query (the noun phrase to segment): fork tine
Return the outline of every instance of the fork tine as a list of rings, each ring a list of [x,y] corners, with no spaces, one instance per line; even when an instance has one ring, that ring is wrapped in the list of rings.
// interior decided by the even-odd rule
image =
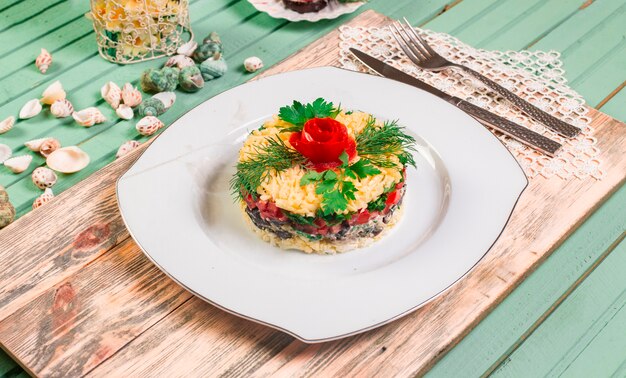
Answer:
[[[408,58],[416,64],[420,65],[421,58],[415,56],[413,52],[406,47],[400,35],[399,35],[397,30],[396,30],[391,26],[389,26],[390,31],[391,31],[393,36],[396,40],[401,49],[402,49]]]
[[[419,64],[419,62],[428,59],[420,50],[416,49],[413,43],[408,38],[400,29],[396,23],[392,23],[392,25],[395,30],[395,35],[396,39],[405,52],[406,54],[406,49],[409,49],[411,51],[411,55],[415,57],[417,60],[416,64]],[[391,31],[394,32],[394,30]]]
[[[429,53],[432,56],[437,56],[439,55],[416,31],[413,27],[410,27],[410,25],[407,19],[403,18],[405,22],[409,25],[409,28],[411,32],[417,39],[421,44]]]
[[[418,40],[416,40],[408,29],[414,31],[412,27],[409,26],[408,28],[405,25],[398,21],[398,23],[402,29],[403,33],[407,36],[410,42],[411,47],[412,46],[415,51],[416,48],[425,59],[428,59],[431,55],[421,44]]]

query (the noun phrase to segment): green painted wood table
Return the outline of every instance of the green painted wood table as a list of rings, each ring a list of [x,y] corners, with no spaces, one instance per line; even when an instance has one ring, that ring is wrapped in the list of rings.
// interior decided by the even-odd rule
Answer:
[[[626,120],[626,45],[625,0],[453,0],[373,0],[356,13],[336,20],[307,24],[276,20],[257,12],[244,0],[192,0],[190,6],[193,30],[201,36],[212,30],[219,30],[228,49],[229,73],[194,95],[179,94],[179,101],[162,118],[168,125],[186,110],[219,92],[252,78],[238,65],[246,56],[257,55],[264,59],[266,65],[270,67],[368,8],[392,17],[406,16],[413,24],[448,33],[472,45],[488,49],[512,50],[531,49],[560,51],[570,85],[584,96],[590,105],[619,120]],[[504,376],[543,376],[547,375],[592,376],[626,375],[626,357],[623,332],[625,326],[626,282],[623,272],[626,264],[626,189],[622,186],[530,276],[454,348],[441,358],[427,374],[433,376],[477,376],[491,373]],[[0,119],[14,113],[29,99],[38,97],[45,85],[60,79],[77,108],[100,104],[99,88],[105,80],[136,82],[140,72],[154,63],[118,67],[98,57],[91,23],[82,15],[89,10],[86,1],[0,0],[0,91]],[[124,141],[138,138],[130,122],[110,122],[98,127],[77,129],[70,121],[58,121],[47,114],[26,122],[19,122],[12,131],[0,136],[0,143],[6,143],[19,152],[23,141],[53,135],[64,145],[78,145],[90,154],[92,161],[86,170],[74,175],[62,175],[54,189],[57,194],[71,187],[114,160],[117,147]],[[32,201],[41,192],[31,184],[29,171],[16,175],[1,169],[0,185],[6,186],[20,217],[30,211]],[[54,55],[54,63],[46,75],[40,75],[32,62],[42,46]],[[3,355],[0,359],[0,374],[7,376],[26,375],[17,363]],[[100,105],[108,119],[116,119],[111,110]],[[43,159],[35,157],[33,166],[43,165]],[[286,347],[278,343],[269,347],[278,349]],[[0,238],[11,238],[1,231]]]

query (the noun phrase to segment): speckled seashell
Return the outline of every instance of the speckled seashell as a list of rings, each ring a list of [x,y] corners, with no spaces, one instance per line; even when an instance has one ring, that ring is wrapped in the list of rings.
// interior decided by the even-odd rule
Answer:
[[[225,60],[221,57],[217,59],[210,58],[201,63],[199,67],[203,78],[206,81],[212,80],[218,78],[222,76],[226,73],[227,69],[227,64]]]
[[[184,67],[180,72],[179,79],[179,84],[181,89],[188,92],[196,92],[201,89],[204,85],[204,80],[202,76],[199,68],[195,66]]]
[[[49,155],[46,161],[48,167],[58,172],[65,173],[73,173],[81,170],[89,164],[90,160],[89,155],[78,147],[73,146],[58,149]]]
[[[178,85],[178,78],[180,70],[174,67],[164,67],[160,69],[149,69],[143,72],[140,81],[141,87],[144,92],[148,92],[155,93],[167,91],[174,91]]]
[[[39,152],[42,156],[46,158],[53,152],[60,148],[61,146],[60,142],[56,139],[52,138],[47,138],[47,139],[43,141],[40,147]]]
[[[35,64],[42,74],[45,74],[49,68],[52,63],[52,57],[51,55],[47,50],[42,48],[40,53],[38,57],[36,58],[35,63]]]
[[[255,56],[247,58],[244,62],[244,67],[247,71],[252,73],[257,71],[258,70],[263,67],[263,63],[261,59]]]
[[[190,41],[178,47],[177,52],[177,54],[182,55],[189,57],[193,55],[194,52],[198,46],[198,43],[192,40],[190,40]]]
[[[196,49],[193,55],[194,60],[199,63],[205,61],[205,60],[213,57],[217,54],[223,54],[223,48],[221,43],[209,41],[201,45]]]
[[[122,99],[125,105],[129,106],[129,107],[133,108],[139,105],[142,101],[142,97],[141,92],[130,83],[126,83],[122,89]]]
[[[158,99],[153,97],[145,100],[137,107],[137,113],[139,117],[152,116],[158,116],[162,114],[167,110],[163,102]]]
[[[57,80],[45,89],[42,95],[41,103],[49,105],[53,104],[55,101],[66,98],[66,93],[63,88],[61,82]]]
[[[66,99],[61,99],[56,101],[51,105],[50,110],[51,114],[58,118],[64,118],[69,116],[73,113],[74,109],[72,104]]]
[[[10,170],[14,173],[20,173],[26,170],[29,166],[32,161],[32,155],[22,155],[14,157],[5,160],[3,164]]]
[[[51,188],[57,181],[57,176],[54,171],[48,168],[44,167],[37,167],[33,172],[31,176],[33,182],[38,188],[42,189]]]
[[[8,145],[4,144],[0,144],[0,163],[2,163],[11,157],[12,153],[12,151],[11,149]]]
[[[116,158],[119,158],[124,156],[135,149],[141,145],[138,141],[132,140],[123,143],[119,148],[116,154]]]
[[[1,184],[0,187],[0,203],[4,202],[8,202],[9,201],[9,197],[7,192],[5,188]]]
[[[28,119],[33,117],[37,115],[41,112],[42,108],[42,106],[39,100],[38,99],[35,99],[28,101],[21,109],[19,113],[19,118],[22,119]]]
[[[15,123],[15,117],[13,116],[9,116],[9,117],[0,122],[0,134],[3,134],[7,132],[12,129]]]
[[[102,113],[98,109],[94,107],[90,107],[73,113],[72,115],[75,121],[80,125],[86,127],[90,127],[96,124],[103,123],[106,119]]]
[[[222,43],[221,39],[218,33],[214,31],[210,33],[209,34],[209,35],[203,39],[202,44],[207,44],[212,42],[220,44]]]
[[[133,118],[134,117],[134,113],[133,109],[129,106],[125,104],[121,104],[116,110],[116,113],[118,117],[125,120],[129,120]]]
[[[183,55],[176,55],[171,57],[166,61],[165,66],[166,67],[176,67],[180,69],[190,66],[194,66],[195,64],[194,60],[187,56]]]
[[[113,82],[109,80],[101,89],[101,96],[113,109],[117,109],[122,99],[122,92],[119,86]]]
[[[176,96],[175,92],[161,92],[152,96],[153,99],[157,99],[163,103],[165,107],[166,110],[170,108],[175,102],[176,100]]]
[[[54,195],[52,189],[48,188],[46,188],[43,194],[42,194],[38,197],[37,197],[33,203],[32,208],[33,210],[43,205],[48,202],[54,198]]]
[[[165,125],[157,118],[153,116],[146,116],[141,119],[136,125],[136,129],[140,134],[145,136],[149,136],[153,134]]]

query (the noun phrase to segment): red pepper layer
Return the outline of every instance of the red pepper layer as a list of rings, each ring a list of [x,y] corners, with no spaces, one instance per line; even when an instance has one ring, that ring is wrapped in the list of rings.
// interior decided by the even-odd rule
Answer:
[[[389,213],[391,207],[399,202],[401,198],[401,189],[405,183],[398,183],[393,191],[388,193],[386,201],[385,209],[381,211],[370,211],[366,208],[352,215],[348,222],[350,226],[365,224],[375,217]],[[273,220],[283,222],[287,221],[288,219],[284,212],[271,201],[264,201],[259,199],[255,201],[249,193],[244,199],[249,209],[253,209],[258,208],[262,218],[266,220]],[[299,225],[300,229],[304,232],[315,235],[324,235],[338,233],[341,229],[341,224],[333,225],[328,225],[322,218],[316,218],[313,223],[317,226],[305,225]]]

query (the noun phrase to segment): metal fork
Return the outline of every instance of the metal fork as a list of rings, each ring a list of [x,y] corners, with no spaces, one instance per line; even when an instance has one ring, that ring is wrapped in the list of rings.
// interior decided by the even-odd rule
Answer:
[[[455,68],[460,69],[474,76],[490,89],[496,92],[518,107],[524,112],[536,120],[542,123],[551,129],[566,137],[574,137],[580,133],[580,129],[564,122],[536,107],[490,79],[476,71],[468,67],[449,61],[437,53],[410,25],[406,19],[404,19],[406,26],[399,21],[395,21],[389,27],[393,35],[402,49],[410,60],[418,66],[425,70],[438,71],[448,68]]]

